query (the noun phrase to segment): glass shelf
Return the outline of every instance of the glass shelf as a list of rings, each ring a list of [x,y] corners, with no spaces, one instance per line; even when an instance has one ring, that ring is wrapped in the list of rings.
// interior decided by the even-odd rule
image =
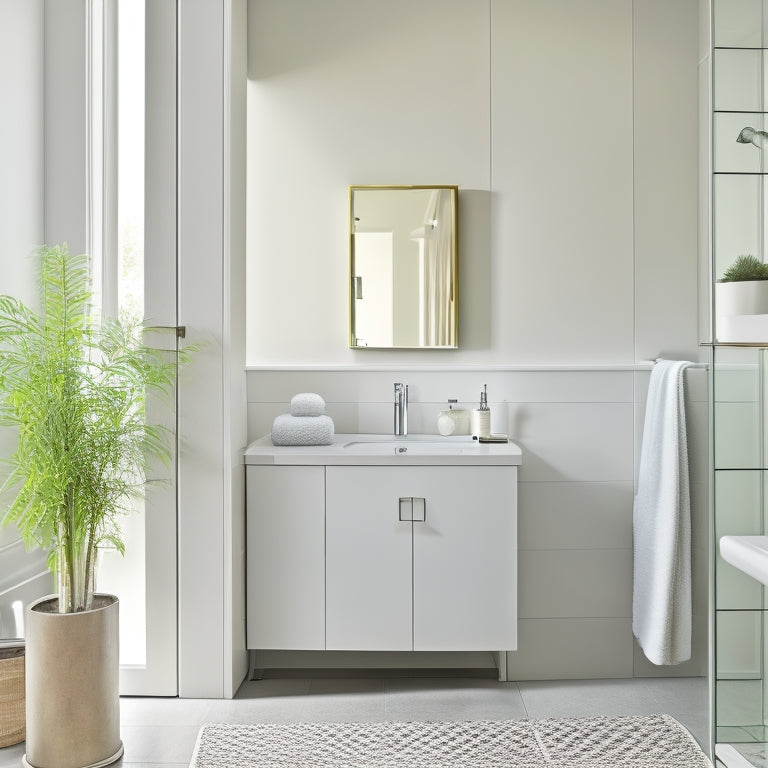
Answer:
[[[720,743],[765,743],[768,739],[768,727],[761,724],[755,725],[725,726],[717,726],[717,741]]]

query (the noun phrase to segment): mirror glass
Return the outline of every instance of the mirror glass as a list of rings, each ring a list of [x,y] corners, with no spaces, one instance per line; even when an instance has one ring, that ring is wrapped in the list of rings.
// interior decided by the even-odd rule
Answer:
[[[457,226],[458,188],[454,186],[353,186],[349,188],[350,276],[350,348],[456,348],[458,315]]]

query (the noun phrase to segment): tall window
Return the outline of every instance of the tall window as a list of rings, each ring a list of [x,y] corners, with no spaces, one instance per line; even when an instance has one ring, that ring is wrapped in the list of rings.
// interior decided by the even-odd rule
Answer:
[[[105,316],[126,312],[144,318],[145,91],[145,0],[90,0],[90,192],[90,252],[93,258],[94,281],[101,311]],[[110,548],[103,548],[97,578],[97,590],[117,593],[121,602],[120,645],[120,665],[142,667],[146,662],[146,588],[144,499],[136,500],[134,513],[123,518],[122,529],[126,550],[125,558]]]
[[[117,215],[117,293],[118,309],[124,309],[144,317],[144,215],[145,69],[145,0],[118,0],[117,45],[118,49],[117,82],[118,97],[117,112],[117,190],[118,194]]]

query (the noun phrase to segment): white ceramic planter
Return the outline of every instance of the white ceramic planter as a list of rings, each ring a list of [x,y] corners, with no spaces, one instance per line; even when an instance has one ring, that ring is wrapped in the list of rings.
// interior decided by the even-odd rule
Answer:
[[[77,613],[61,614],[53,612],[58,604],[58,596],[48,596],[30,605],[26,612],[26,752],[22,763],[30,768],[94,768],[112,763],[123,755],[123,747],[120,736],[119,697],[119,602],[114,595],[96,594],[92,610]]]
[[[768,342],[768,281],[744,281],[715,283],[716,341],[727,343],[734,342],[742,342],[764,343]]]
[[[768,314],[768,280],[760,281],[743,281],[716,283],[716,316],[758,315]]]

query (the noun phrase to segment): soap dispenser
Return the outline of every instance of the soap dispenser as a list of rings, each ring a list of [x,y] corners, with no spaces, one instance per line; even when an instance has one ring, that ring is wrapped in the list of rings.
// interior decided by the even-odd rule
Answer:
[[[448,399],[449,409],[440,411],[438,415],[437,425],[439,433],[444,436],[457,435],[468,435],[470,430],[470,414],[466,409],[454,408],[454,404],[457,403],[457,399]]]
[[[487,401],[487,383],[480,395],[480,408],[472,410],[472,422],[471,433],[474,438],[478,438],[482,437],[486,438],[490,436],[491,420],[491,416]]]

